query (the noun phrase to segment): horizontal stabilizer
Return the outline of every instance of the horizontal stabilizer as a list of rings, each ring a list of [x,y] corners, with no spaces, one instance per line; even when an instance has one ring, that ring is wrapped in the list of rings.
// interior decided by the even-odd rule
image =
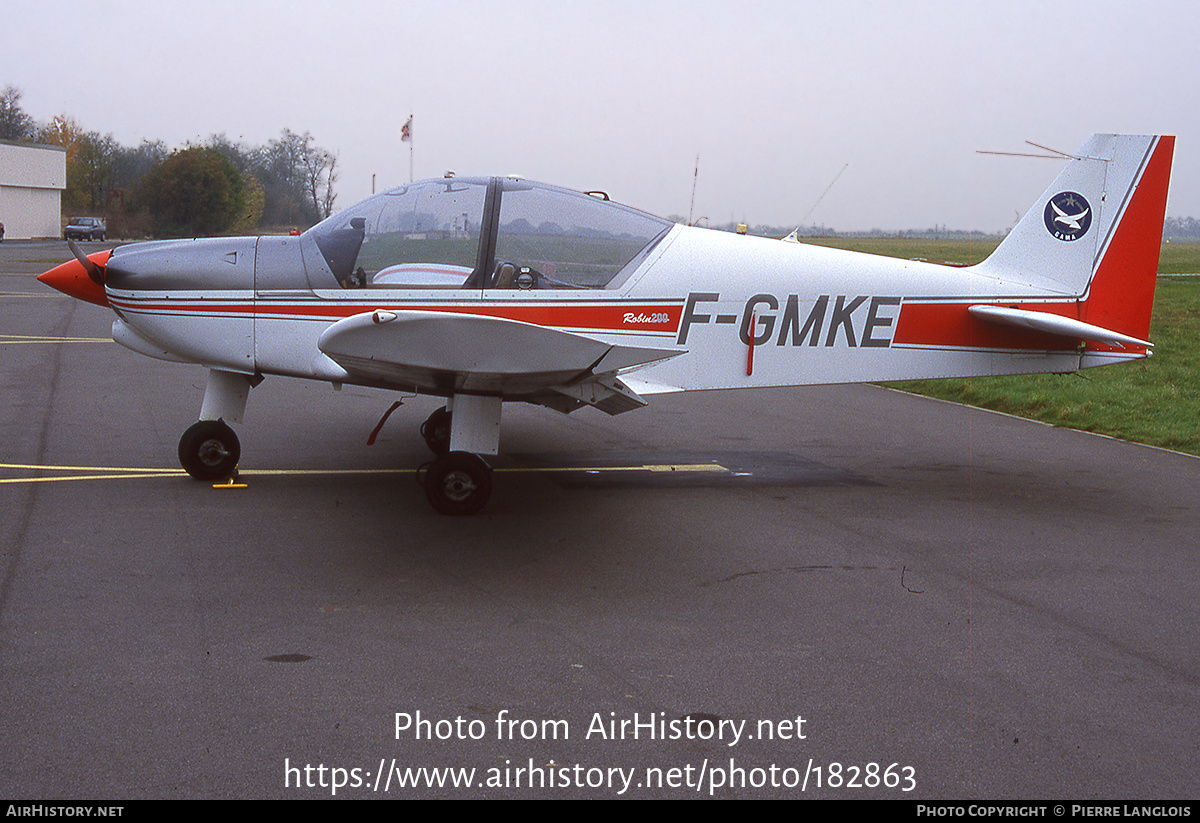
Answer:
[[[464,391],[517,397],[576,382],[592,374],[608,373],[673,357],[682,351],[619,346],[584,336],[504,318],[446,312],[376,310],[346,318],[328,327],[318,340],[318,348],[351,374],[441,393]]]
[[[988,322],[1034,330],[1122,348],[1136,347],[1153,348],[1153,343],[1067,317],[1046,312],[1034,311],[989,305],[975,305],[968,308],[970,313]]]

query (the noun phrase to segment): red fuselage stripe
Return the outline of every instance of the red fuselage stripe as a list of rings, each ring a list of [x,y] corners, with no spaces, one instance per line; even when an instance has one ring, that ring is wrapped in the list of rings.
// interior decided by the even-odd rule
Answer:
[[[987,322],[969,313],[968,306],[980,305],[981,301],[955,303],[903,303],[897,323],[892,345],[907,345],[936,347],[1001,349],[1062,350],[1074,347],[1064,344],[1064,337],[1026,329],[1018,329]],[[1020,308],[1047,312],[1078,320],[1077,303],[1021,303]],[[1014,303],[998,303],[997,305],[1018,305]]]

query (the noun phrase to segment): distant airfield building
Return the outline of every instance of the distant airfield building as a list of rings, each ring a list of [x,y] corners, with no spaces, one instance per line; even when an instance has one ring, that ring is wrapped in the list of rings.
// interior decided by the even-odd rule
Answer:
[[[62,147],[5,140],[0,140],[0,224],[4,225],[4,239],[25,239],[39,237],[57,237],[61,235],[61,198],[66,186],[66,153]]]

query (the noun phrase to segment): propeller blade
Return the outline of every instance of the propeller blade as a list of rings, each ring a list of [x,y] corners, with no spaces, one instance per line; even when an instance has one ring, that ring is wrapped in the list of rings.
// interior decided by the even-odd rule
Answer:
[[[73,254],[84,267],[90,279],[96,284],[102,286],[104,285],[104,271],[94,262],[88,258],[73,240],[68,239],[67,243]]]

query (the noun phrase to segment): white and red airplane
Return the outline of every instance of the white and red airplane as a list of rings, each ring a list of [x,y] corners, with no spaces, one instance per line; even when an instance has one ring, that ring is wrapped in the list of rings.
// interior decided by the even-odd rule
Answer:
[[[1060,373],[1148,357],[1152,344],[1147,341],[1174,141],[1174,137],[1095,135],[1073,156],[1057,179],[985,262],[956,268],[682,226],[612,202],[600,192],[581,193],[513,178],[444,178],[400,186],[327,219],[300,235],[137,243],[71,260],[38,277],[55,289],[114,310],[113,339],[138,353],[206,367],[210,371],[199,419],[181,438],[178,457],[191,476],[212,481],[232,476],[241,453],[230,423],[240,423],[250,388],[270,374],[428,394],[448,398],[420,429],[436,458],[423,474],[427,498],[443,514],[473,514],[491,495],[491,469],[480,455],[498,454],[502,402],[524,401],[568,412],[590,405],[613,415],[642,407],[648,395],[679,391],[1046,372]]]

